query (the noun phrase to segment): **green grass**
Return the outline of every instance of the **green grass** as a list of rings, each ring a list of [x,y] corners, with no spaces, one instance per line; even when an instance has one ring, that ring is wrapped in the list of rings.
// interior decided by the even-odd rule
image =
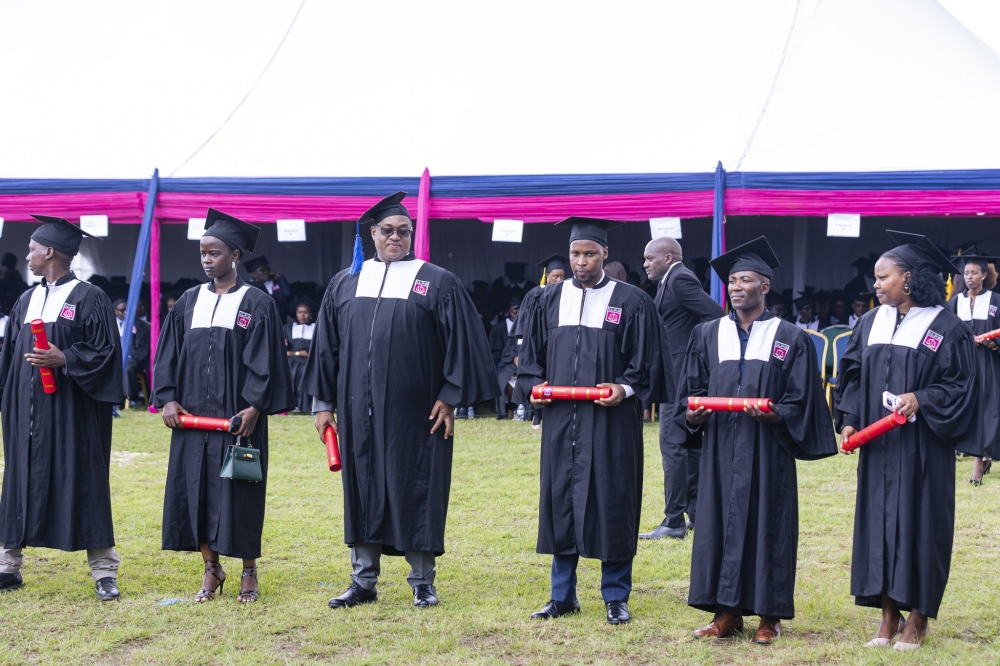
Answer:
[[[224,561],[232,586],[213,604],[190,603],[201,582],[200,556],[160,551],[160,521],[169,436],[157,416],[130,412],[115,423],[114,448],[120,461],[111,472],[123,599],[117,603],[97,603],[83,553],[28,549],[25,562],[25,589],[0,596],[0,663],[126,664],[251,663],[516,663],[520,664],[641,663],[996,663],[998,626],[996,570],[1000,548],[1000,480],[995,473],[977,490],[966,483],[972,465],[968,458],[958,463],[957,524],[951,578],[940,613],[922,650],[909,655],[859,647],[875,633],[878,611],[856,608],[848,592],[856,459],[843,457],[799,465],[800,535],[795,620],[784,623],[782,640],[766,649],[745,639],[699,643],[689,633],[710,617],[686,606],[691,539],[639,543],[630,607],[636,619],[627,627],[607,626],[599,590],[599,563],[582,560],[578,585],[583,614],[542,624],[527,618],[548,599],[548,557],[535,554],[539,435],[525,424],[484,419],[458,422],[446,555],[439,559],[438,588],[442,605],[425,611],[413,608],[403,558],[384,558],[379,603],[345,611],[328,610],[326,602],[349,584],[348,550],[344,545],[340,478],[324,469],[325,453],[306,417],[272,419],[271,463],[264,554],[260,561],[261,601],[251,607],[236,604],[238,562]],[[655,426],[647,426],[643,529],[651,528],[661,519],[662,479]],[[158,605],[170,598],[184,598],[184,603]]]

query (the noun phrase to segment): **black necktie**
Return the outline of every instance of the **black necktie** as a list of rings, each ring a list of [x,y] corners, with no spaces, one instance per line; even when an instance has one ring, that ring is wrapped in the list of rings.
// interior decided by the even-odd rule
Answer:
[[[656,295],[654,299],[655,304],[659,307],[661,303],[663,297],[663,293],[665,289],[665,280],[661,280],[658,285]]]

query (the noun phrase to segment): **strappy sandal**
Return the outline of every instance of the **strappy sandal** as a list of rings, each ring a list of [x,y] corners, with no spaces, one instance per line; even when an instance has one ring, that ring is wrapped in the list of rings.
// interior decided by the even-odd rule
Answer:
[[[983,475],[989,474],[992,464],[992,460],[988,458],[984,458],[983,463],[983,469],[982,471]]]
[[[196,603],[203,603],[213,601],[216,596],[216,592],[221,596],[223,592],[224,583],[226,579],[226,575],[223,569],[217,560],[205,560],[205,573],[212,576],[218,581],[217,587],[210,590],[206,588],[203,580],[203,587],[195,597]]]
[[[242,589],[237,598],[237,602],[242,603],[252,603],[258,601],[258,590],[242,591]],[[250,568],[244,568],[241,577],[241,589],[242,587],[242,579],[250,577],[257,583],[257,567],[254,566]]]

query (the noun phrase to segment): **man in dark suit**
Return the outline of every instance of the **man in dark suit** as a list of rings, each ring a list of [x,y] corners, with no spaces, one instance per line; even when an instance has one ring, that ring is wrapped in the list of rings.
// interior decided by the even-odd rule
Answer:
[[[296,294],[284,276],[276,272],[270,267],[266,256],[262,255],[243,261],[243,267],[251,276],[250,286],[258,288],[271,296],[275,302],[280,320],[283,325],[288,322],[290,317],[294,318],[293,304],[297,302]]]
[[[654,301],[664,322],[671,351],[675,378],[683,376],[682,368],[692,331],[697,324],[723,317],[725,312],[703,289],[698,277],[682,263],[682,248],[674,238],[660,237],[647,244],[644,254],[644,268],[650,280],[658,285]],[[700,450],[686,449],[666,441],[664,427],[670,420],[661,417],[660,445],[664,474],[665,520],[652,531],[638,535],[640,539],[684,538],[695,521]],[[670,405],[660,405],[661,415],[670,414]],[[683,518],[686,511],[688,522]]]

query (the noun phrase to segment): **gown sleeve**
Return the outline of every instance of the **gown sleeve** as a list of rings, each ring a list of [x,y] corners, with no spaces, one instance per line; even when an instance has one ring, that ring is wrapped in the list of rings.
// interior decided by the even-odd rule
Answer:
[[[185,293],[176,302],[174,307],[167,315],[162,326],[155,357],[153,373],[153,403],[156,408],[161,409],[169,402],[178,401],[179,365],[184,339],[184,314],[188,297]]]
[[[495,398],[500,394],[496,368],[482,325],[471,299],[464,287],[456,278],[450,276],[442,284],[443,289],[435,308],[439,343],[444,351],[443,375],[444,385],[436,398],[451,406],[470,406]],[[501,321],[498,326],[506,326]]]
[[[241,395],[251,405],[263,414],[275,414],[291,409],[294,404],[293,391],[284,344],[284,338],[276,304],[272,299],[261,299],[250,326],[248,339],[243,351],[242,359],[246,369],[246,375]]]
[[[22,303],[24,299],[19,299],[10,312],[3,347],[0,353],[0,397],[2,397],[5,385],[10,375],[16,352],[18,336],[21,332],[23,327]]]
[[[539,298],[531,307],[523,324],[522,333],[522,343],[518,355],[517,381],[511,398],[514,403],[528,403],[533,387],[544,382],[546,377],[547,357],[546,353],[548,332],[546,324],[546,308],[544,298]],[[525,316],[522,310],[518,317]]]
[[[863,350],[862,340],[867,326],[864,318],[857,323],[851,336],[845,354],[838,360],[838,373],[837,382],[833,392],[834,402],[835,426],[838,433],[845,427],[851,427],[858,431],[865,424],[861,423],[863,408],[863,394],[861,384],[861,361]]]
[[[66,375],[78,386],[95,400],[117,404],[124,403],[122,376],[122,354],[121,343],[110,300],[103,291],[93,287],[87,297],[90,306],[82,328],[82,340],[64,350]]]
[[[981,455],[982,443],[970,441],[979,438],[972,423],[982,421],[971,417],[976,410],[983,408],[980,400],[975,365],[975,344],[970,330],[957,320],[956,324],[937,352],[934,361],[941,372],[934,383],[913,391],[919,405],[916,419],[922,419],[936,436],[964,452]]]
[[[319,401],[336,404],[337,400],[337,385],[340,363],[340,333],[337,315],[336,294],[340,274],[331,281],[326,290],[318,312],[313,337],[311,342],[300,389],[308,395],[314,396]]]
[[[830,414],[825,398],[818,366],[815,361],[815,350],[813,344],[803,331],[795,338],[795,350],[790,367],[785,370],[785,390],[775,403],[782,420],[781,424],[773,427],[784,431],[785,437],[779,435],[777,439],[789,454],[800,460],[815,460],[837,454],[837,449]]]
[[[626,318],[628,326],[621,351],[626,364],[622,376],[615,379],[615,383],[631,386],[637,396],[644,404],[673,402],[675,387],[670,350],[664,326],[653,301],[648,295],[642,293],[630,302],[630,311]]]
[[[690,427],[686,420],[687,402],[688,397],[700,397],[708,395],[710,376],[707,351],[704,344],[705,336],[703,328],[709,324],[698,324],[693,330],[684,359],[671,414],[662,416],[671,420],[666,435],[667,441],[691,449],[702,448],[703,426]]]

